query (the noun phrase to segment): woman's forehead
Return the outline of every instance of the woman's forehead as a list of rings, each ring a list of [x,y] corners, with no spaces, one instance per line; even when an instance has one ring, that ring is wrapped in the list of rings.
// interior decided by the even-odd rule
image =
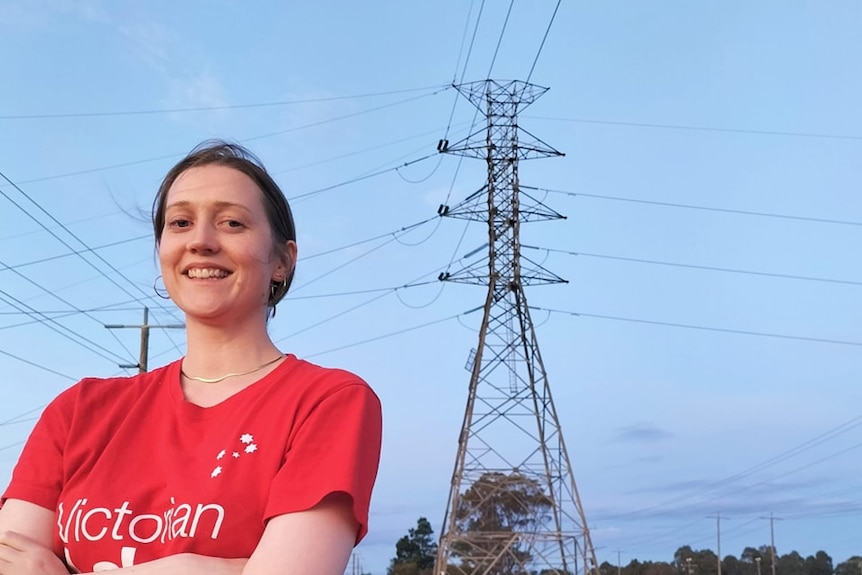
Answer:
[[[252,179],[241,171],[229,167],[217,165],[207,165],[188,169],[180,174],[169,188],[166,200],[166,207],[186,206],[204,204],[220,208],[239,206],[251,211],[263,210],[262,191]]]

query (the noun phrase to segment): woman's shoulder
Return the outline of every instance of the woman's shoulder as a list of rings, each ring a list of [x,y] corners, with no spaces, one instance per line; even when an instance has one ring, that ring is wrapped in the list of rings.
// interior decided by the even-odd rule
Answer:
[[[113,404],[121,404],[127,401],[135,401],[143,395],[157,388],[169,379],[171,373],[176,370],[175,362],[148,372],[127,376],[97,377],[85,377],[57,396],[51,405],[63,407],[71,407],[70,403],[75,405],[96,403],[100,405]]]
[[[293,368],[284,372],[284,377],[290,378],[295,386],[302,392],[322,399],[334,393],[344,390],[366,393],[376,396],[371,385],[356,373],[343,368],[323,366],[294,356],[288,356]]]

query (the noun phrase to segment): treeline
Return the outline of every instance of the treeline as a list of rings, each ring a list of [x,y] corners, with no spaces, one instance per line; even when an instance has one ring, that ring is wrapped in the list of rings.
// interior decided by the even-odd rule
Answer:
[[[781,556],[767,545],[756,548],[746,547],[738,557],[727,555],[721,559],[721,575],[862,575],[862,556],[854,556],[836,565],[828,554],[823,551],[804,557],[795,550]],[[613,565],[605,561],[599,566],[600,575],[662,575],[718,575],[718,562],[716,554],[711,550],[693,550],[689,545],[678,548],[671,563],[633,560],[626,566]]]
[[[756,548],[747,546],[738,557],[727,555],[721,560],[721,575],[862,575],[862,556],[856,555],[835,565],[832,558],[823,550],[803,558],[796,550],[781,556],[767,544]],[[716,554],[710,550],[696,550],[684,545],[675,551],[672,562],[660,562],[632,560],[625,566],[603,562],[599,567],[600,575],[718,575],[718,562]],[[386,575],[432,575],[437,547],[431,526],[426,518],[420,517],[415,528],[411,528],[396,544],[396,551]],[[492,571],[509,575],[534,575],[505,571]]]

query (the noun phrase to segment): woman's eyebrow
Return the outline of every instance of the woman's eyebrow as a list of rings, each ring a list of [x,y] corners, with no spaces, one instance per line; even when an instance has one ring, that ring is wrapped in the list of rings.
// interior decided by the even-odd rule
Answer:
[[[218,201],[212,203],[218,211],[233,208],[237,208],[250,214],[250,210],[242,204],[226,201]],[[187,200],[181,200],[167,204],[165,210],[193,207],[194,203]]]

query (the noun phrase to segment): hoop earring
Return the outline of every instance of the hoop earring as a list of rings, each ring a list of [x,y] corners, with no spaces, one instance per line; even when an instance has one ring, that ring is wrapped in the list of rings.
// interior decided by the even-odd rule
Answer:
[[[157,284],[160,279],[162,279],[162,275],[158,275],[154,280],[153,289],[155,293],[159,298],[167,300],[171,298],[165,288],[163,292],[159,290]]]
[[[283,278],[280,282],[271,281],[270,288],[270,294],[268,304],[272,305],[280,291],[282,290],[286,291],[287,285],[287,278]]]

